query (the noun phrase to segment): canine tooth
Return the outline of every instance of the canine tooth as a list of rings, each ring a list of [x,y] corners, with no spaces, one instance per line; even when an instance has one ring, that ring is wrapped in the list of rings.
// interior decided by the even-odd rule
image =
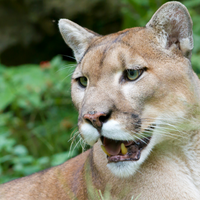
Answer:
[[[127,152],[127,149],[124,144],[125,143],[121,143],[121,151],[124,156]]]
[[[101,146],[101,147],[104,152],[105,153],[109,156],[111,156],[107,151],[105,147],[102,145]]]

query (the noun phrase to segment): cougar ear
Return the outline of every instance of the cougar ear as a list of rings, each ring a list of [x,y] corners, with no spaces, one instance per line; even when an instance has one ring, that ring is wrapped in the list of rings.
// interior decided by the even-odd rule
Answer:
[[[86,29],[71,21],[66,19],[60,19],[58,25],[62,36],[67,45],[72,49],[77,62],[79,62],[83,56],[89,45],[92,41],[94,38],[98,36],[99,35],[95,33]]]
[[[146,27],[154,30],[157,38],[161,45],[165,48],[170,48],[171,45],[177,45],[180,50],[181,50],[183,55],[188,58],[190,59],[193,46],[192,26],[193,24],[189,13],[186,7],[182,4],[178,2],[173,1],[167,3],[160,7],[147,24]]]

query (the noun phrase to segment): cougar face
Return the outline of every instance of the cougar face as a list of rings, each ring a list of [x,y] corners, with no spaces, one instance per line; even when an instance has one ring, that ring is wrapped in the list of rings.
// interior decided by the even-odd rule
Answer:
[[[98,141],[101,145],[102,149],[107,157],[107,166],[115,175],[124,177],[132,175],[143,162],[157,144],[170,139],[169,134],[163,134],[167,129],[172,132],[177,130],[171,130],[174,124],[181,121],[187,113],[189,105],[196,103],[198,98],[195,92],[196,89],[194,75],[190,62],[191,50],[193,46],[191,25],[192,23],[188,13],[182,5],[177,3],[175,4],[166,4],[157,11],[147,25],[142,28],[133,28],[105,36],[101,36],[85,29],[68,20],[61,20],[59,24],[62,36],[66,42],[73,50],[78,64],[72,77],[72,99],[79,112],[78,124],[80,133],[82,137],[88,144],[93,145]]]
[[[137,28],[128,30],[100,38],[92,43],[78,65],[72,77],[72,98],[79,111],[79,122],[78,122],[80,133],[83,138],[88,144],[92,145],[100,139],[103,149],[107,155],[108,159],[108,166],[116,175],[120,175],[118,169],[126,171],[126,165],[134,165],[141,164],[149,153],[154,145],[165,138],[161,135],[154,133],[162,120],[166,123],[173,122],[185,114],[182,111],[185,103],[189,103],[190,99],[190,85],[189,78],[192,71],[188,70],[189,62],[187,59],[183,59],[179,54],[175,55],[170,51],[161,51],[155,44],[157,43],[154,37],[149,31],[144,28]],[[175,84],[179,89],[174,88]],[[159,57],[159,62],[155,62]],[[179,49],[173,49],[178,52]],[[185,66],[183,65],[184,60]]]

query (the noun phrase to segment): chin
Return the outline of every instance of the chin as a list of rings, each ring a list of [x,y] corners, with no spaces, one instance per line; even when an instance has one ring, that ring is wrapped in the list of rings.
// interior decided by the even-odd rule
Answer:
[[[129,161],[111,162],[106,165],[113,175],[114,174],[116,177],[121,178],[129,178],[133,177],[134,174],[138,172],[141,173],[143,172],[140,169],[140,168],[143,163],[148,157],[154,145],[152,144],[153,142],[149,144],[141,153],[140,159],[136,161]]]
[[[112,173],[113,174],[118,177],[121,178],[128,178],[134,175],[137,171],[139,167],[139,164],[137,162],[131,161],[123,161],[121,162],[116,162],[108,163],[107,166]]]

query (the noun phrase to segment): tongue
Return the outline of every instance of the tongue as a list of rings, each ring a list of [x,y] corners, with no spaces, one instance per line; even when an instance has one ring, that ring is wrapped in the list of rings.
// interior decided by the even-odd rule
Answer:
[[[114,155],[118,155],[120,153],[121,149],[121,143],[125,143],[124,144],[126,147],[132,144],[134,142],[132,141],[118,141],[110,139],[104,137],[103,142],[104,147],[105,147],[107,152],[111,155],[114,156]]]
[[[103,143],[105,148],[106,148],[107,152],[111,155],[118,155],[120,153],[121,145],[122,142],[109,139],[104,137]]]

